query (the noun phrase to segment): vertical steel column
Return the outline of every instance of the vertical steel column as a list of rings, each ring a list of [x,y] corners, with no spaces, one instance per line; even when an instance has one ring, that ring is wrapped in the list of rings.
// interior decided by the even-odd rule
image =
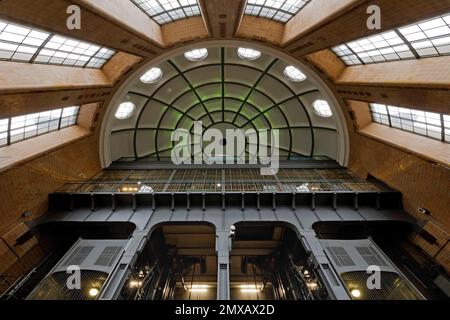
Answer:
[[[230,230],[216,230],[216,249],[218,260],[217,290],[217,300],[230,300],[230,255],[231,245]]]
[[[135,231],[132,236],[127,245],[123,254],[115,268],[108,279],[106,284],[104,288],[101,293],[100,300],[116,300],[119,296],[122,289],[128,277],[130,272],[130,268],[135,262],[139,253],[141,252],[145,245],[147,241],[148,231]]]

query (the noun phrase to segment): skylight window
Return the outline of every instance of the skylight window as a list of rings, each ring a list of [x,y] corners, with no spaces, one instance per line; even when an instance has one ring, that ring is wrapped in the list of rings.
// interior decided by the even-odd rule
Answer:
[[[150,84],[155,83],[162,79],[163,75],[163,71],[159,68],[155,68],[157,67],[151,69],[140,78],[141,82],[142,82],[146,84]]]
[[[324,118],[328,118],[333,116],[332,110],[331,109],[327,101],[323,100],[316,100],[313,104],[313,108],[315,113],[319,116]]]
[[[130,0],[136,5],[156,22],[161,25],[185,18],[202,15],[197,0]]]
[[[259,59],[261,56],[261,52],[250,48],[240,48],[236,51],[240,59],[251,61]]]
[[[133,116],[134,113],[136,109],[136,105],[131,102],[125,102],[121,104],[120,104],[115,115],[115,117],[119,120],[123,120],[128,119]]]
[[[335,47],[333,50],[347,65],[357,65],[391,61],[447,55],[450,55],[450,14],[438,17],[384,33],[355,41]]]
[[[79,106],[69,107],[15,117],[8,119],[4,119],[0,120],[0,147],[15,143],[41,135],[54,131],[69,127],[77,124],[78,120],[79,110]]]
[[[191,61],[196,62],[201,61],[207,58],[208,56],[208,50],[204,48],[200,49],[198,49],[187,52],[184,54],[185,58]]]
[[[307,78],[300,70],[293,66],[289,66],[285,68],[284,73],[285,77],[289,80],[295,82],[301,82],[306,80]]]
[[[405,131],[420,135],[445,142],[450,143],[450,116],[441,114],[422,111],[413,109],[390,106],[379,104],[370,104],[370,107],[373,121],[385,125]]]
[[[100,68],[116,53],[113,50],[88,43],[72,39],[39,30],[26,27],[10,23],[0,20],[0,60],[20,62],[35,63],[70,66],[75,67]]]
[[[248,0],[247,6],[244,12],[248,15],[262,17],[281,22],[286,23],[300,11],[309,3],[313,0]]]

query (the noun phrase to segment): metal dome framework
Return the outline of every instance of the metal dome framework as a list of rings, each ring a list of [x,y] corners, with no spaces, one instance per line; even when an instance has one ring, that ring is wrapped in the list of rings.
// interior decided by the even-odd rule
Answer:
[[[284,77],[283,70],[288,64],[280,59],[264,54],[264,58],[253,61],[245,61],[237,57],[236,48],[209,48],[212,53],[216,53],[216,62],[210,59],[200,62],[183,61],[182,55],[169,59],[160,65],[165,71],[165,75],[161,81],[150,86],[140,83],[133,85],[121,102],[131,100],[140,105],[136,116],[132,118],[132,122],[125,124],[116,121],[111,132],[112,146],[117,135],[131,134],[132,154],[119,158],[131,160],[151,159],[160,161],[169,157],[174,145],[169,137],[177,129],[182,128],[193,132],[194,121],[203,121],[204,130],[220,125],[226,125],[245,130],[252,129],[256,131],[266,129],[280,129],[280,156],[282,160],[301,158],[310,158],[324,155],[316,153],[317,135],[324,132],[332,133],[337,137],[336,120],[317,119],[311,106],[312,102],[323,97],[320,91],[312,82],[294,83]],[[242,77],[244,73],[256,75],[252,81],[235,81],[236,74]],[[184,84],[184,90],[172,90],[176,82]],[[145,153],[142,149],[142,140],[152,146]],[[204,75],[200,81],[193,80],[195,74]],[[156,118],[152,125],[147,124],[149,117]],[[299,148],[298,140],[303,140],[304,148]],[[176,95],[166,93],[176,91]]]

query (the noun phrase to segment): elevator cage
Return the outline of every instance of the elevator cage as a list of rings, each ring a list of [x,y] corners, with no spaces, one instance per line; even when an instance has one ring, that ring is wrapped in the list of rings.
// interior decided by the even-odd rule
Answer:
[[[414,286],[378,247],[370,238],[363,240],[320,240],[326,254],[348,292],[349,296],[355,300],[422,300],[424,298]]]
[[[128,242],[127,240],[95,240],[79,239],[44,279],[32,292],[27,298],[29,300],[96,300],[100,295],[105,285],[112,273],[124,251],[125,247]]]

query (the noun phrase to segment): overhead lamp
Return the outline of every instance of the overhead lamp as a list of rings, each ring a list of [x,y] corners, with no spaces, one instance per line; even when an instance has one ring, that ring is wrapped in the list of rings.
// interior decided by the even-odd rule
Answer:
[[[95,297],[99,294],[99,289],[95,288],[91,288],[89,291],[89,296],[94,298]]]
[[[242,293],[258,293],[260,290],[257,285],[241,285],[240,288]]]
[[[142,286],[142,281],[139,281],[133,280],[129,282],[129,287],[132,288],[138,288]]]
[[[357,299],[361,297],[361,291],[358,289],[352,289],[351,291],[351,295],[355,298]]]
[[[192,285],[189,291],[195,293],[204,293],[208,292],[209,285]]]
[[[312,282],[307,282],[307,287],[311,290],[316,290],[318,287],[318,283],[314,281],[310,281]]]

